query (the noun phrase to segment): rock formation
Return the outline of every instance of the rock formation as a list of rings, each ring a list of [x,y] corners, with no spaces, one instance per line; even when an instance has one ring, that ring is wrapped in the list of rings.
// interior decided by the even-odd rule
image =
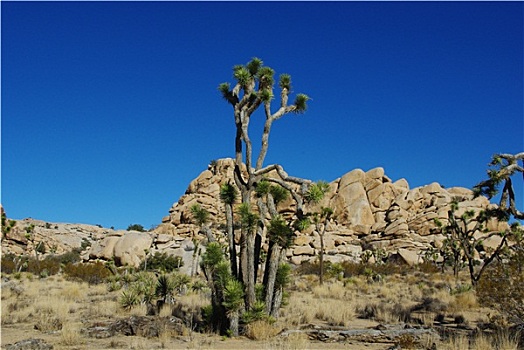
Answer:
[[[445,224],[452,199],[459,201],[459,213],[468,210],[480,211],[491,205],[485,197],[474,198],[472,190],[456,187],[445,189],[437,183],[411,189],[405,179],[393,181],[386,176],[383,168],[378,167],[367,171],[356,169],[331,182],[329,191],[319,206],[328,206],[334,209],[334,213],[327,227],[325,239],[325,259],[334,262],[348,260],[359,261],[362,251],[381,249],[393,254],[410,264],[419,262],[421,252],[431,246],[439,246],[444,238],[439,232],[434,222],[436,218]],[[228,182],[234,183],[233,177],[234,161],[230,159],[221,159],[213,163],[190,183],[185,193],[172,207],[157,228],[151,232],[117,231],[90,225],[50,223],[38,220],[28,219],[19,221],[7,220],[8,230],[3,230],[2,253],[33,254],[43,244],[41,252],[58,254],[75,249],[82,251],[84,260],[92,259],[113,260],[118,264],[139,265],[146,255],[160,252],[182,257],[184,264],[183,272],[190,273],[198,268],[197,257],[205,247],[200,242],[205,238],[198,234],[199,228],[192,223],[190,207],[197,203],[210,212],[212,230],[219,242],[227,242],[224,231],[225,209],[219,198],[220,186]],[[320,237],[312,227],[304,232],[295,232],[294,245],[286,251],[290,263],[297,264],[316,259],[320,248]],[[294,201],[290,199],[279,205],[279,212],[289,218],[294,212]],[[503,230],[505,223],[490,222],[488,230]],[[305,206],[305,212],[316,210]]]
[[[455,199],[459,202],[460,213],[469,210],[479,211],[486,209],[490,204],[486,197],[474,197],[472,191],[465,188],[456,187],[445,189],[437,183],[432,183],[426,186],[410,189],[407,181],[403,178],[393,182],[385,173],[383,168],[378,167],[367,171],[356,169],[331,182],[329,191],[319,206],[328,206],[334,209],[334,214],[328,225],[325,239],[327,259],[334,262],[346,260],[359,260],[363,250],[383,249],[390,253],[399,254],[402,259],[409,263],[414,263],[420,252],[431,246],[439,245],[444,238],[436,227],[435,218],[446,224],[451,201]],[[197,237],[198,228],[191,221],[190,207],[196,202],[210,212],[217,239],[225,242],[225,235],[220,227],[225,221],[225,209],[219,198],[220,185],[233,181],[234,163],[232,159],[222,159],[215,162],[191,183],[185,193],[172,207],[157,230],[176,236]],[[320,245],[320,237],[311,227],[307,232],[296,232],[294,244],[287,252],[288,259],[295,264],[314,259],[318,256]],[[283,216],[294,212],[294,202],[290,199],[278,207]],[[493,230],[504,229],[504,224],[493,222],[488,229]],[[306,211],[316,209],[306,207]]]

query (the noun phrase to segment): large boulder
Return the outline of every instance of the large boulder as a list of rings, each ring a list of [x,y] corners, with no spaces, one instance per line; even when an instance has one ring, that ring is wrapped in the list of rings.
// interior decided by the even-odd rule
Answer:
[[[114,256],[116,264],[127,265],[138,267],[145,257],[151,246],[153,239],[149,233],[133,231],[130,231],[120,237],[114,246]]]

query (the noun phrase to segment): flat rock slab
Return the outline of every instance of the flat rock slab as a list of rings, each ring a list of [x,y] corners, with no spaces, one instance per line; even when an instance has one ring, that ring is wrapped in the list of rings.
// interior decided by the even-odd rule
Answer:
[[[286,337],[294,333],[300,333],[307,334],[310,339],[325,342],[343,342],[349,340],[372,343],[389,343],[393,342],[401,336],[406,335],[410,335],[414,337],[419,337],[426,334],[431,334],[439,338],[439,334],[435,330],[428,328],[414,328],[403,325],[386,326],[380,325],[371,329],[316,329],[288,330],[283,332],[279,335]]]

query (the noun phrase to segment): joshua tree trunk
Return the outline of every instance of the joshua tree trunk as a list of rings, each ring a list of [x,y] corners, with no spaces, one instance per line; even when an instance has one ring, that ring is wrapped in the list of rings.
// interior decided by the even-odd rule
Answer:
[[[237,259],[236,252],[234,233],[233,222],[233,210],[230,204],[226,203],[225,207],[226,209],[226,213],[227,233],[229,248],[229,253],[230,263],[232,275],[236,278],[238,277]]]
[[[231,336],[235,337],[239,336],[239,312],[237,311],[230,311],[228,314],[228,319],[230,326]]]
[[[280,263],[281,257],[281,248],[276,242],[270,243],[270,244],[264,277],[265,295],[266,312],[270,315],[273,303],[273,299],[275,295],[275,283],[278,267]]]
[[[246,299],[245,297],[246,305],[246,309],[250,309],[254,304],[256,299],[255,290],[255,268],[254,264],[255,260],[254,252],[255,244],[255,232],[250,232],[247,236],[247,268],[246,272],[247,279],[245,283],[246,285]]]
[[[270,312],[270,316],[274,318],[278,318],[279,317],[279,313],[282,302],[283,294],[283,287],[279,287],[277,288],[276,288]]]

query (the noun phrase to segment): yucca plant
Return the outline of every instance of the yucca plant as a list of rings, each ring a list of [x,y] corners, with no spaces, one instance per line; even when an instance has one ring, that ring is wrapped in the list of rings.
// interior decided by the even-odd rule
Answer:
[[[215,239],[210,228],[206,225],[209,223],[210,215],[206,209],[202,208],[200,204],[195,204],[190,207],[191,213],[196,224],[200,226],[200,232],[204,233],[210,243],[216,240]]]
[[[161,298],[161,301],[159,309],[166,303],[171,303],[174,299],[174,293],[177,286],[175,280],[168,275],[163,274],[158,277],[155,288],[155,296]]]
[[[223,293],[224,298],[223,305],[225,306],[230,325],[230,331],[233,336],[239,336],[239,313],[243,306],[244,300],[244,288],[242,284],[237,280],[230,278],[226,283]]]
[[[306,194],[305,199],[309,202],[313,204],[317,204],[322,200],[329,189],[329,184],[326,182],[321,180],[311,185],[310,186]]]
[[[131,310],[136,305],[140,304],[140,297],[136,291],[131,289],[128,289],[123,291],[119,299],[119,303],[121,307],[127,310]]]

